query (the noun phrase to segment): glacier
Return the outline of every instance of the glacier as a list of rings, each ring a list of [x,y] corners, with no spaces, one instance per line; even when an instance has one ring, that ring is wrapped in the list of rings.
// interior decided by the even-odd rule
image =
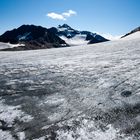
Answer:
[[[12,52],[8,51],[4,52],[0,52],[0,114],[0,136],[1,140],[17,139],[21,140],[24,139],[45,140],[45,139],[72,140],[136,140],[140,139],[140,72],[140,38],[129,36],[129,39],[123,39],[91,45],[83,45],[74,47],[49,49],[29,51]]]
[[[4,49],[17,47],[21,46],[25,46],[25,44],[19,44],[21,43],[17,44],[5,43],[0,42],[0,50]]]

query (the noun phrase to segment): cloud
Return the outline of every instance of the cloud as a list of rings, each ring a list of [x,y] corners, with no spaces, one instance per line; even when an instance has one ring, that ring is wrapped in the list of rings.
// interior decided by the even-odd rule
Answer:
[[[72,10],[68,10],[68,11],[60,14],[52,12],[47,14],[48,17],[56,20],[68,20],[66,19],[72,16],[77,14],[77,12]]]
[[[73,15],[74,15],[78,14],[74,11],[72,10],[67,11],[69,12],[65,12],[61,14],[65,17],[69,17]]]
[[[66,20],[66,19],[63,15],[52,12],[53,13],[48,13],[47,16],[53,19],[60,20]]]

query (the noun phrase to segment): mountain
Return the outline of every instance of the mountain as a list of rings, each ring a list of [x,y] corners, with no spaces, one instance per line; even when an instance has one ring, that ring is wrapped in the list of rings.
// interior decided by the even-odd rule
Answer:
[[[65,41],[60,38],[50,30],[40,26],[30,25],[23,25],[18,28],[10,31],[5,32],[4,34],[0,36],[0,42],[9,43],[7,42],[14,44],[24,44],[24,47],[23,45],[18,47],[10,48],[10,50],[25,50],[40,49],[56,47],[68,46]]]
[[[79,31],[74,29],[68,25],[66,24],[62,24],[64,25],[60,25],[56,28],[54,27],[50,28],[51,31],[58,35],[61,39],[65,40],[65,42],[71,46],[80,45],[90,44],[104,42],[109,40],[107,39],[106,39],[103,37],[95,33],[94,33],[87,31]]]
[[[90,44],[98,43],[108,41],[108,40],[98,34],[87,31],[79,31],[72,28],[68,25],[66,24],[62,24],[64,25],[60,25],[56,28],[57,27],[53,27],[48,29],[40,26],[30,25],[23,25],[16,29],[14,29],[10,31],[5,32],[4,34],[0,36],[0,42],[6,43],[10,43],[10,44],[6,44],[6,48],[2,50],[32,50],[37,49],[54,48],[70,46],[74,46]],[[11,44],[17,44],[15,45],[17,46],[13,45]],[[7,47],[10,46],[9,48]]]
[[[130,32],[120,38],[128,39],[131,38],[140,38],[140,27],[138,27],[136,28]]]

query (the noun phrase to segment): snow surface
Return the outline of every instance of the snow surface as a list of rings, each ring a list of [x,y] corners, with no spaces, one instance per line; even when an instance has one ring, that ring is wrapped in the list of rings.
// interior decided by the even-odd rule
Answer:
[[[125,136],[120,134],[119,135],[119,131],[115,129],[110,125],[107,126],[107,130],[105,131],[98,130],[95,126],[94,122],[89,121],[87,120],[83,120],[82,125],[74,131],[70,130],[71,131],[59,131],[57,132],[58,134],[57,138],[60,140],[75,140],[75,137],[78,136],[77,140],[113,140],[117,138],[117,140],[129,140],[129,137],[125,138]]]
[[[126,40],[127,40],[140,39],[140,31],[138,31],[136,32],[131,34],[121,39]]]
[[[74,30],[73,29],[65,28],[57,28],[59,32],[60,31],[64,31],[73,32]]]
[[[12,136],[9,131],[4,131],[0,130],[0,136],[1,140],[15,140]]]
[[[70,27],[59,27],[56,29],[60,32],[65,32],[68,34],[66,35],[70,37],[63,36],[65,35],[60,35],[58,36],[68,44],[71,46],[72,46],[87,45],[89,41],[86,40],[87,34],[81,34],[80,31],[77,35],[76,33],[74,37],[73,34],[73,33],[75,30]],[[92,34],[95,36],[96,36],[96,34]]]
[[[23,44],[16,44],[4,43],[0,42],[0,50],[3,49],[12,48],[22,46],[26,46]]]
[[[0,134],[1,139],[12,139],[13,135],[19,137],[22,139],[41,139],[80,140],[84,139],[91,140],[103,140],[101,139],[110,140],[136,140],[140,139],[139,133],[140,131],[140,71],[140,38],[136,39],[113,41],[98,44],[81,46],[64,48],[29,51],[11,52],[0,52]],[[122,96],[122,92],[129,93],[126,97]],[[6,126],[6,130],[1,128]]]
[[[32,120],[33,118],[29,115],[26,114],[20,110],[20,106],[9,106],[3,103],[5,102],[2,100],[0,100],[0,122],[2,122],[4,123],[0,125],[2,128],[2,125],[6,125],[4,126],[8,128],[6,129],[11,128],[14,126],[16,120],[20,120],[22,122],[28,122]],[[5,131],[0,129],[0,139],[3,140],[14,140],[14,138],[10,132],[9,131]],[[23,140],[25,139],[25,135],[24,132],[18,132],[17,135],[19,139],[19,140]]]
[[[77,35],[73,36],[75,37],[69,38],[68,38],[64,36],[58,36],[68,44],[71,46],[76,46],[83,45],[87,45],[89,41],[86,41],[86,35],[79,34]]]
[[[24,114],[20,109],[19,111],[20,106],[10,106],[3,104],[3,102],[1,99],[0,104],[0,113],[1,111],[0,116],[0,120],[2,120],[6,122],[7,124],[7,126],[11,127],[13,124],[16,118],[20,119],[22,121],[27,122],[31,120],[33,118],[30,116],[28,116]],[[6,116],[11,116],[9,117]]]
[[[18,37],[19,41],[23,40],[27,40],[28,39],[30,34],[31,34],[31,32],[27,33],[29,32],[25,33],[24,35],[19,35]]]

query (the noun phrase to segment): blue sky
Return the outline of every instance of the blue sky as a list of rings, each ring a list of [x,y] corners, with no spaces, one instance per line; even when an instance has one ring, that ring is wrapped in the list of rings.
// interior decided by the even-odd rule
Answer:
[[[98,32],[104,34],[111,34],[115,36],[121,35],[126,33],[140,25],[140,0],[0,0],[0,34],[1,34],[7,30],[9,30],[20,26],[23,24],[30,24],[41,25],[45,27],[49,27],[56,26],[60,24],[66,23],[73,27],[74,28],[82,30],[88,30],[94,32]],[[63,16],[64,19],[53,19],[49,16],[46,15],[50,14],[52,14],[50,15],[57,14]],[[70,14],[69,10],[76,12],[72,14]],[[66,15],[63,13],[67,13]]]

